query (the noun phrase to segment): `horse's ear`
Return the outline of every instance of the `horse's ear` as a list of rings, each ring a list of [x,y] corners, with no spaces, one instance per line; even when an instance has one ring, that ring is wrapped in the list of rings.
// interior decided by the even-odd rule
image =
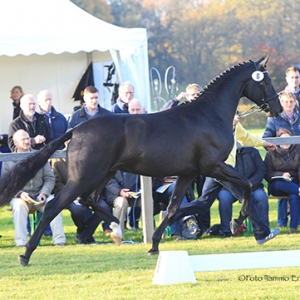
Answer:
[[[257,61],[257,64],[262,65],[264,67],[266,67],[267,63],[269,59],[270,55],[265,54],[262,58]]]

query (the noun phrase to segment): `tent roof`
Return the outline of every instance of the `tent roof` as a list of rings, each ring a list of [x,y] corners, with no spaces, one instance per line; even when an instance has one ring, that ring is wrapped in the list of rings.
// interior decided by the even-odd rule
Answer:
[[[42,55],[49,53],[59,54],[65,52],[76,53],[80,51],[90,52],[94,50],[102,51],[106,51],[110,49],[128,51],[128,55],[136,52],[143,44],[147,42],[147,36],[146,29],[140,28],[127,29],[112,25],[93,16],[83,10],[68,0],[0,0],[0,55],[15,56],[20,54],[25,55],[37,54]]]

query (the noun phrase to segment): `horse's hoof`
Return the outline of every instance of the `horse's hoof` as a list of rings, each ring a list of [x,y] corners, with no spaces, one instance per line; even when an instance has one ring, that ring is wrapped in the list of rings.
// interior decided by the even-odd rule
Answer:
[[[19,255],[18,258],[19,263],[23,266],[27,266],[29,261],[25,256],[21,255]]]
[[[235,234],[238,230],[239,229],[241,224],[240,225],[237,221],[237,219],[233,219],[230,223],[230,227],[232,234]]]
[[[147,254],[148,254],[148,256],[158,255],[160,253],[158,252],[160,251],[156,250],[150,249],[152,250],[149,250]]]

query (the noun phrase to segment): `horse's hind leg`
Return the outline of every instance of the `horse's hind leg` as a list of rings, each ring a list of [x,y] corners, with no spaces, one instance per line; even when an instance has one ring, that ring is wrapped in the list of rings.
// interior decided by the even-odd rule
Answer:
[[[187,190],[195,176],[190,177],[185,177],[179,176],[177,179],[171,200],[167,208],[167,212],[166,216],[163,221],[154,233],[152,239],[152,248],[148,251],[148,255],[152,255],[160,253],[159,252],[158,248],[161,237],[169,221],[172,222],[173,218],[178,210],[182,202],[182,200]]]

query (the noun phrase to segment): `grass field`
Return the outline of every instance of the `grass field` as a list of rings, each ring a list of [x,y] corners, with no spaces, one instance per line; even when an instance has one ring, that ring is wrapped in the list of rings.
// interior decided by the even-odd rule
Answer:
[[[194,285],[188,283],[164,286],[152,285],[152,281],[157,260],[157,256],[150,257],[146,255],[151,245],[142,243],[142,231],[136,231],[132,236],[133,244],[122,245],[118,247],[112,244],[109,238],[104,236],[100,226],[95,234],[95,239],[101,243],[93,246],[87,245],[78,245],[73,241],[75,229],[68,211],[63,211],[64,227],[67,237],[67,247],[53,247],[49,237],[42,237],[41,244],[32,255],[29,265],[25,267],[18,265],[17,256],[25,250],[14,247],[13,236],[14,229],[11,214],[4,206],[0,211],[0,232],[3,236],[0,240],[1,265],[0,272],[0,299],[119,299],[248,299],[299,299],[298,289],[300,277],[300,267],[290,268],[264,269],[195,273],[197,281]],[[299,249],[300,235],[290,235],[286,228],[273,240],[263,245],[257,245],[252,235],[246,232],[242,235],[231,238],[211,237],[204,235],[201,239],[194,241],[172,241],[168,236],[160,245],[160,251],[186,250],[191,255],[201,254],[245,252]],[[276,227],[276,201],[270,201],[270,214],[271,228]],[[219,222],[216,202],[211,209],[212,224]],[[233,211],[236,215],[240,207],[235,203]],[[130,239],[131,231],[126,231],[126,240]],[[278,281],[278,277],[284,277],[286,281]],[[248,276],[247,280],[240,280]]]

